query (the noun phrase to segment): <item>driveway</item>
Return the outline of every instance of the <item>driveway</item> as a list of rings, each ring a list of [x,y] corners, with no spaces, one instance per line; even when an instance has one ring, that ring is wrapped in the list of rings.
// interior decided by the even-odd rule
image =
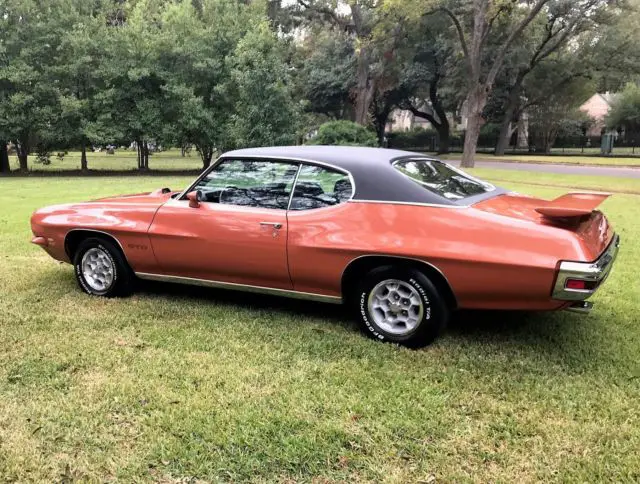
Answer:
[[[640,168],[630,168],[603,166],[585,166],[542,163],[525,163],[482,161],[476,161],[475,166],[479,168],[500,169],[504,170],[527,171],[545,173],[552,173],[578,175],[605,176],[631,178],[640,178]],[[460,166],[460,160],[446,160],[454,166]]]

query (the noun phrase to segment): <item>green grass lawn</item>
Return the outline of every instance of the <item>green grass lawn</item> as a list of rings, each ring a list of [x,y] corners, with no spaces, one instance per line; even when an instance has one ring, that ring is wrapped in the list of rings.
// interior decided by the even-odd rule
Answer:
[[[202,170],[202,162],[195,148],[183,158],[178,148],[165,151],[151,154],[148,167],[152,170]],[[137,154],[135,150],[129,150],[117,149],[113,155],[109,155],[104,151],[95,153],[87,152],[88,169],[93,170],[137,170]],[[81,166],[80,160],[81,156],[80,151],[71,151],[61,159],[57,158],[56,152],[52,153],[50,165],[37,163],[35,155],[29,155],[29,166],[31,171],[53,171],[80,170]],[[19,168],[17,156],[10,156],[10,165],[13,171]]]
[[[493,155],[480,153],[475,157],[479,161],[496,161],[540,163],[580,164],[589,165],[634,166],[640,167],[640,148],[636,157],[617,158],[585,156],[568,156],[564,157],[539,155],[508,155],[497,157]],[[151,155],[149,163],[150,170],[165,170],[170,171],[199,170],[203,167],[198,153],[194,149],[187,156],[182,157],[179,149],[172,149]],[[119,149],[112,156],[103,152],[96,153],[88,152],[88,169],[93,170],[137,170],[136,151]],[[57,171],[80,170],[80,152],[72,151],[59,160],[54,152],[51,157],[51,163],[47,165],[37,163],[34,155],[29,157],[30,170],[35,172],[44,171]],[[461,158],[461,153],[452,153],[454,154],[439,156],[443,159],[457,160]],[[13,170],[18,169],[18,161],[16,156],[10,156],[10,164]]]
[[[570,153],[599,155],[602,152],[600,146],[590,146],[592,147],[578,148],[552,148],[552,153],[561,153],[563,154]],[[614,146],[613,151],[613,155],[640,155],[640,147],[632,147]]]
[[[11,178],[0,182],[0,481],[181,482],[201,481],[304,482],[370,481],[375,482],[511,482],[555,481],[574,482],[628,482],[640,480],[640,279],[640,196],[618,194],[602,205],[623,239],[617,267],[595,299],[595,311],[587,317],[573,314],[463,313],[454,318],[446,335],[425,350],[413,351],[364,338],[339,307],[170,285],[146,285],[132,298],[108,300],[86,296],[75,285],[71,267],[57,263],[30,242],[29,215],[42,205],[163,187],[183,188],[188,178],[156,177],[123,178]],[[500,183],[521,192],[552,198],[567,190],[520,183],[515,179]],[[560,183],[627,186],[615,178],[588,180],[584,177]],[[549,179],[533,173],[516,174],[531,183],[549,184]],[[494,170],[480,173],[502,180],[511,175]]]

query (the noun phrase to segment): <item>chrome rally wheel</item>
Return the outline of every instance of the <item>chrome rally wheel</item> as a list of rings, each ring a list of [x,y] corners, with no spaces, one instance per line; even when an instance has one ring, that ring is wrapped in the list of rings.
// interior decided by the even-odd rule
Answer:
[[[115,268],[112,258],[102,249],[97,247],[87,250],[84,254],[81,261],[82,273],[85,281],[90,288],[97,292],[102,292],[107,290],[113,285]]]
[[[450,309],[434,284],[422,271],[410,266],[393,266],[389,265],[375,268],[364,274],[357,289],[357,308],[361,329],[369,336],[378,340],[398,343],[410,347],[422,347],[432,342],[444,329],[449,317]]]
[[[377,284],[372,290],[368,299],[368,310],[375,323],[383,330],[390,334],[400,336],[408,334],[417,328],[423,318],[424,310],[422,299],[416,288],[400,280],[394,279],[387,279]]]
[[[91,237],[80,242],[74,252],[73,261],[77,282],[83,291],[92,295],[107,297],[123,296],[131,293],[133,289],[134,274],[127,262],[121,249],[115,241],[108,240],[105,235],[105,238]]]

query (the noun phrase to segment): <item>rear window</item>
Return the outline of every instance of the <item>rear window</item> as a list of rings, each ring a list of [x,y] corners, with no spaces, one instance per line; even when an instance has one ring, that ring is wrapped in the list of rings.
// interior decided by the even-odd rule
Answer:
[[[451,200],[458,200],[473,196],[482,194],[495,190],[494,186],[475,178],[452,166],[435,160],[423,159],[401,159],[393,163],[394,168],[415,181],[426,189],[439,195]]]

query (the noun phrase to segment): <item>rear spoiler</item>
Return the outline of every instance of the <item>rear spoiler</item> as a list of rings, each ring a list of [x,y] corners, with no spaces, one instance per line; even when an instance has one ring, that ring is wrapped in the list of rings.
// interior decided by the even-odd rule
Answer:
[[[547,217],[552,218],[580,217],[591,213],[605,200],[611,195],[611,193],[597,192],[575,192],[563,195],[551,201],[546,204],[535,209],[539,213]]]

